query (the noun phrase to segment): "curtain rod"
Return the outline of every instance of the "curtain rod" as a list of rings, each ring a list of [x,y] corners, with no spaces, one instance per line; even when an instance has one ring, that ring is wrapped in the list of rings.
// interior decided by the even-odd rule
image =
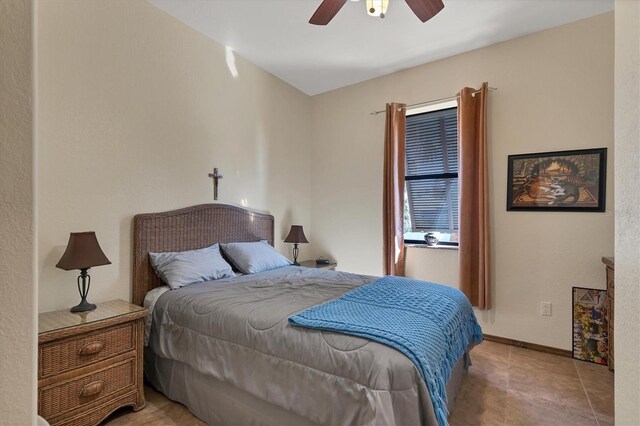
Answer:
[[[444,102],[449,101],[456,100],[458,97],[458,95],[454,95],[449,97],[437,99],[429,101],[418,103],[408,105],[404,108],[409,108],[421,106],[425,106]],[[386,110],[382,110],[380,111],[375,111],[370,113],[370,115],[375,115],[386,112]],[[495,92],[497,88],[489,87],[487,93]],[[480,90],[475,90],[477,91],[472,92],[472,96],[480,92]]]

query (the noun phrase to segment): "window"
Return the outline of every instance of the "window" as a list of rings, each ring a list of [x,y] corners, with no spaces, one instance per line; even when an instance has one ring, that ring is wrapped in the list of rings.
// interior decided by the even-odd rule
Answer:
[[[441,245],[458,245],[458,198],[459,194],[458,165],[457,107],[447,107],[428,111],[408,111],[406,122],[406,165],[404,222],[405,242],[410,243],[425,243],[424,235],[429,232],[435,233]]]

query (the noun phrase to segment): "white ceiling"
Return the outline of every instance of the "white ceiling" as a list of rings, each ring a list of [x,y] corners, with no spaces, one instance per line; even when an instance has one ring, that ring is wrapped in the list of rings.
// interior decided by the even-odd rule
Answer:
[[[391,0],[385,20],[366,15],[365,1],[349,1],[326,27],[310,25],[308,20],[322,0],[148,0],[153,4],[309,95],[313,95],[359,82],[432,61],[613,10],[613,0],[444,0],[445,9],[424,24],[417,19],[404,0]]]

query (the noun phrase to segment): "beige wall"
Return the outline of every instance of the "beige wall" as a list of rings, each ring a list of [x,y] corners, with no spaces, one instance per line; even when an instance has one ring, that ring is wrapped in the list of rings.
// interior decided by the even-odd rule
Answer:
[[[640,343],[640,317],[638,310],[640,303],[640,189],[638,185],[640,174],[640,2],[633,0],[616,0],[615,5],[615,114],[616,190],[615,221],[616,228],[615,245],[615,346],[616,379],[615,384],[615,409],[616,425],[640,425],[640,372],[639,363]]]
[[[0,286],[2,292],[0,306],[0,425],[29,425],[35,423],[36,403],[36,336],[36,285],[34,277],[33,164],[32,51],[33,6],[30,0],[2,0],[0,4],[0,86],[0,218]]]
[[[507,155],[511,154],[598,147],[609,147],[607,198],[607,210],[613,210],[613,66],[614,25],[613,13],[609,13],[414,68],[313,97],[313,118],[312,221],[316,253],[337,258],[341,270],[372,274],[382,274],[381,211],[384,115],[370,116],[369,112],[382,109],[388,101],[412,103],[451,96],[465,86],[478,87],[484,80],[500,90],[490,95],[488,113],[494,272],[494,310],[478,313],[485,333],[566,349],[571,348],[571,286],[604,287],[605,277],[601,257],[613,254],[614,217],[608,213],[506,212]],[[409,248],[407,271],[410,276],[457,286],[457,251]],[[544,318],[539,315],[541,301],[553,302],[553,316]]]
[[[240,57],[234,57],[239,76],[235,79],[225,59],[225,48],[144,1],[74,0],[39,2],[39,58],[37,78],[39,85],[39,206],[39,311],[70,307],[80,301],[75,287],[76,273],[55,269],[71,231],[95,230],[104,251],[113,264],[92,269],[91,302],[116,298],[131,299],[131,218],[137,213],[161,211],[212,201],[212,184],[207,175],[215,165],[224,174],[219,201],[268,211],[276,216],[276,243],[284,253],[289,247],[282,243],[289,226],[295,222],[310,230],[310,98]]]

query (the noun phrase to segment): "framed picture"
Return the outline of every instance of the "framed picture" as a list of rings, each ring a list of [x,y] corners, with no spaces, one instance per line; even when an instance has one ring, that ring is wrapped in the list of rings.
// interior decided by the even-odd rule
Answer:
[[[572,342],[573,354],[573,358],[594,363],[606,365],[608,352],[608,341],[607,328],[608,322],[607,311],[605,303],[607,294],[606,290],[591,289],[578,287],[572,287],[573,313],[573,337]]]
[[[508,173],[507,210],[512,211],[520,210],[527,211],[580,211],[605,212],[606,158],[607,148],[594,149],[514,155],[508,156]]]

